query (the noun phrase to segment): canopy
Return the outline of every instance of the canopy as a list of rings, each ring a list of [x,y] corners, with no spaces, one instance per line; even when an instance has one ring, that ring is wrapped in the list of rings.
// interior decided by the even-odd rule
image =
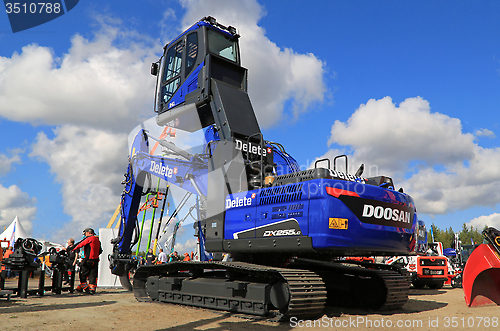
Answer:
[[[10,246],[14,247],[14,244],[18,238],[28,238],[28,237],[17,216],[16,216],[12,222],[6,229],[3,233],[0,234],[0,239],[2,240],[6,239],[6,240],[10,241]]]
[[[444,248],[443,254],[446,256],[456,256],[456,250],[451,248],[446,248],[445,250]]]

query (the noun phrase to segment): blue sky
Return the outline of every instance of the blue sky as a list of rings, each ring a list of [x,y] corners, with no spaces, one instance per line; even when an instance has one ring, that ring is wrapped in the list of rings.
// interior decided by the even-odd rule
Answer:
[[[486,224],[500,228],[500,217],[498,213],[500,174],[499,126],[500,84],[500,1],[307,1],[260,1],[185,0],[181,1],[102,1],[84,0],[68,13],[50,22],[19,33],[12,34],[6,14],[0,14],[0,225],[7,226],[17,214],[28,233],[34,237],[64,243],[67,237],[78,237],[84,227],[105,227],[118,203],[127,162],[127,135],[137,124],[153,115],[154,79],[149,73],[150,64],[159,58],[163,45],[201,17],[211,14],[222,24],[236,26],[240,35],[243,65],[249,69],[249,94],[266,139],[278,142],[306,168],[318,158],[348,153],[352,173],[362,162],[371,171],[365,175],[387,175],[414,197],[420,218],[441,228],[451,227],[458,232],[464,222],[480,228]],[[192,229],[189,225],[184,228],[179,248],[189,250],[192,243]]]

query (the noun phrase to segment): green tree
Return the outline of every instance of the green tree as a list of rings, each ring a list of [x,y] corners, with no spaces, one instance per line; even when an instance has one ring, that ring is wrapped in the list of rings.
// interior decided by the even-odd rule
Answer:
[[[432,242],[432,233],[434,234],[434,241],[436,242],[440,242],[443,244],[443,248],[453,248],[454,246],[454,237],[455,233],[451,227],[449,228],[445,231],[441,229],[439,229],[436,225],[432,224],[431,227],[428,232],[428,243]],[[432,227],[432,231],[431,230]]]
[[[451,227],[449,227],[443,234],[443,244],[444,248],[454,248],[455,244],[455,233]]]
[[[482,234],[475,228],[471,225],[469,229],[465,223],[464,223],[462,227],[462,230],[459,235],[460,241],[461,241],[463,245],[467,245],[471,244],[471,239],[476,244],[481,244],[483,240]]]
[[[455,233],[451,227],[446,230],[446,231],[439,228],[434,224],[432,224],[428,232],[428,242],[432,242],[432,232],[434,235],[434,242],[443,242],[443,248],[454,248],[454,237]],[[472,241],[476,244],[481,244],[483,240],[482,232],[472,226],[468,227],[464,222],[462,229],[459,233],[459,238],[463,245],[471,245]],[[487,228],[486,225],[483,229]]]

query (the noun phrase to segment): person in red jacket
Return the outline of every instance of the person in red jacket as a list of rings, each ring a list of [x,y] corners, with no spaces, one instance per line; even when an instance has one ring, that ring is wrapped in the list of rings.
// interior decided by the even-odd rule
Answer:
[[[12,271],[4,266],[2,264],[0,271],[2,273],[2,277],[5,278],[10,278],[12,275]],[[9,246],[6,250],[3,255],[3,259],[9,258],[12,253],[13,253],[13,247],[11,246]],[[2,251],[0,248],[0,252]]]
[[[99,256],[102,252],[101,244],[93,229],[87,227],[83,232],[86,237],[71,250],[75,251],[83,247],[84,254],[84,258],[81,263],[79,276],[80,280],[80,284],[77,286],[76,291],[81,292],[85,291],[91,294],[95,294],[97,286],[98,267],[99,261]],[[88,278],[88,284],[86,283]]]

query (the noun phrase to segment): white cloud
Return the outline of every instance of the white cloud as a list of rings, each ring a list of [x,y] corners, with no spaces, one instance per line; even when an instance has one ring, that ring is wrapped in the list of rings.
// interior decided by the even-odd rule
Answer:
[[[52,141],[43,133],[39,133],[30,156],[47,162],[55,176],[56,181],[62,184],[62,196],[64,207],[64,212],[72,217],[72,221],[61,231],[74,235],[74,232],[89,226],[97,228],[106,225],[120,200],[120,194],[123,187],[120,184],[127,166],[127,134],[117,134],[95,129],[82,128],[70,125],[60,126],[55,131],[56,136]]]
[[[242,65],[247,68],[249,77],[248,90],[254,110],[261,126],[268,127],[286,118],[296,119],[304,112],[310,109],[313,104],[323,102],[327,90],[323,79],[325,72],[325,63],[312,54],[298,54],[290,48],[281,49],[265,36],[265,30],[258,25],[258,21],[266,14],[264,8],[254,0],[233,1],[225,0],[206,1],[200,0],[181,0],[181,4],[187,9],[187,14],[182,19],[184,29],[203,17],[209,15],[214,17],[223,25],[236,27],[238,32],[241,36],[240,42]],[[284,109],[285,102],[290,102],[291,109]]]
[[[358,108],[346,122],[334,121],[328,143],[334,149],[324,154],[331,159],[338,151],[345,151],[349,154],[350,166],[349,172],[353,173],[361,163],[365,163],[365,176],[387,175],[395,180],[396,189],[402,186],[414,199],[420,213],[431,214],[443,214],[456,210],[463,210],[475,206],[494,206],[500,202],[500,193],[498,189],[500,182],[500,148],[483,148],[474,142],[474,135],[463,132],[460,120],[435,112],[431,112],[429,103],[421,97],[410,98],[396,106],[389,96],[379,100],[370,100]]]
[[[187,252],[188,253],[192,252],[191,251],[195,252],[195,248],[197,243],[197,239],[195,238],[190,238],[192,239],[188,239],[185,243],[177,243],[175,246],[174,250],[177,251],[183,258],[183,254]]]
[[[24,153],[24,151],[20,149],[14,149],[10,151],[11,156],[10,157],[4,154],[0,154],[0,176],[4,175],[10,172],[12,168],[13,164],[18,163],[16,164],[21,164],[21,159],[20,154]]]
[[[482,136],[491,138],[495,138],[496,136],[494,132],[488,129],[484,128],[485,129],[476,130],[474,134],[479,137],[483,137]]]
[[[37,209],[36,204],[37,200],[33,197],[29,197],[28,193],[22,191],[20,187],[16,185],[11,185],[7,187],[0,185],[0,233],[3,232],[5,226],[8,226],[17,215],[28,235],[31,235],[32,222],[36,214]],[[4,154],[0,154],[0,176],[8,174],[11,171],[14,164],[21,164],[21,155],[25,151],[21,149],[13,149],[9,151],[10,156]]]
[[[32,222],[36,214],[37,209],[36,205],[37,199],[29,196],[26,192],[24,192],[16,185],[12,185],[8,187],[0,186],[0,233],[4,231],[4,227],[9,225],[17,215],[28,235],[31,235],[32,226]]]
[[[494,213],[490,215],[485,215],[472,219],[468,224],[467,222],[467,226],[472,226],[478,230],[480,233],[485,226],[492,227],[497,228],[495,229],[500,229],[500,213]]]
[[[176,14],[174,10],[170,8],[169,8],[163,13],[163,17],[161,21],[160,23],[159,21],[158,27],[160,28],[162,41],[163,39],[164,43],[169,43],[171,39],[177,37],[175,36],[179,34],[177,32],[181,33],[181,30],[176,30],[180,27],[176,26],[175,28],[174,23],[178,23],[177,22]]]
[[[209,16],[215,17],[220,23],[226,26],[230,25],[237,28],[239,30],[244,26],[252,26],[257,29],[256,22],[265,15],[265,9],[256,0],[242,0],[238,1],[222,0],[215,0],[208,2],[201,0],[178,0],[187,11],[182,19],[182,30],[190,26],[202,18],[202,17]]]
[[[39,134],[30,155],[48,163],[57,181],[62,184],[62,199],[65,213],[73,218],[55,237],[73,235],[76,226],[78,233],[82,227],[106,224],[119,201],[119,197],[122,188],[120,183],[127,164],[127,133],[139,122],[139,118],[152,114],[155,79],[149,72],[150,63],[157,60],[156,52],[161,51],[161,45],[147,36],[140,35],[105,17],[97,17],[99,29],[90,40],[76,34],[71,41],[71,46],[61,58],[56,57],[50,48],[33,44],[23,47],[21,53],[15,53],[10,57],[0,57],[0,115],[12,121],[29,122],[34,125],[40,124],[59,125],[52,140],[42,133]],[[0,174],[8,172],[13,164],[20,160],[14,153],[11,157],[0,155]]]
[[[33,44],[23,47],[20,54],[14,53],[11,58],[0,57],[0,115],[12,121],[54,125],[66,124],[85,125],[122,131],[136,123],[142,111],[152,109],[155,80],[149,73],[150,63],[156,61],[155,51],[161,51],[161,47],[150,39],[127,30],[122,27],[118,28],[107,24],[101,19],[101,27],[92,40],[88,40],[77,34],[71,39],[71,48],[61,58],[57,58],[50,48]]]
[[[464,210],[474,206],[486,206],[493,207],[500,202],[500,193],[497,188],[500,183],[500,169],[496,166],[500,160],[500,148],[493,148],[489,149],[475,146],[472,158],[463,161],[465,162],[445,165],[444,170],[436,170],[431,168],[423,169],[418,172],[409,178],[403,185],[407,185],[409,193],[413,196],[419,208],[423,212],[433,214],[444,214],[454,210]]]
[[[428,102],[421,97],[409,98],[396,106],[389,96],[379,100],[370,99],[366,104],[362,104],[345,123],[338,120],[333,124],[328,144],[349,145],[354,151],[354,157],[377,166],[382,170],[396,171],[403,172],[410,162],[418,160],[430,166],[441,164],[450,164],[472,158],[475,146],[473,134],[463,133],[460,120],[440,113],[432,113]]]

